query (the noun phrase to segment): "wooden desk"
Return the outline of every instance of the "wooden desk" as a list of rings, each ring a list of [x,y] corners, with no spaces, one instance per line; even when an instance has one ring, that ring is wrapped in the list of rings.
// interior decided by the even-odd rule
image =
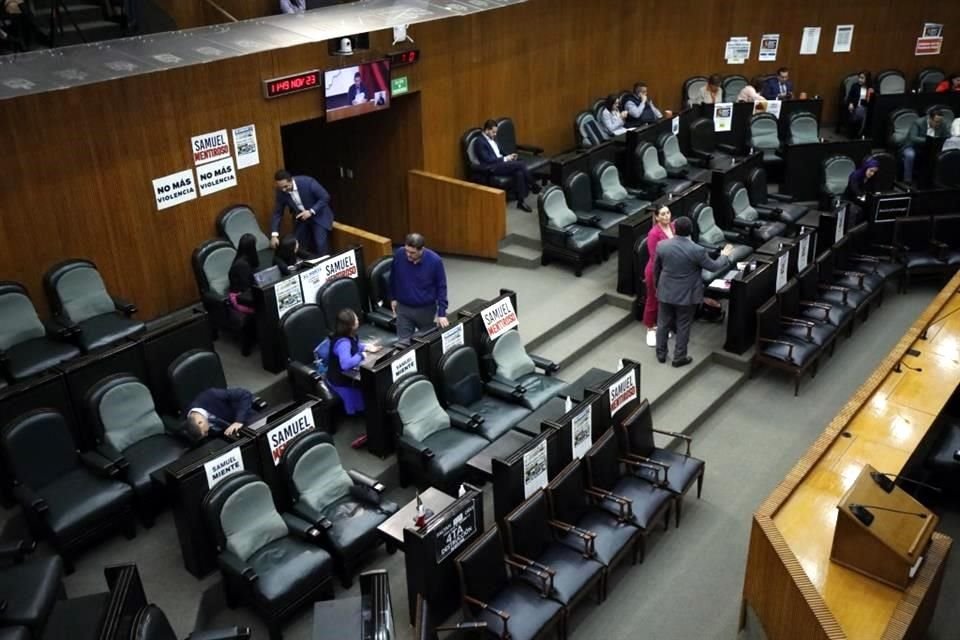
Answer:
[[[791,638],[887,640],[922,637],[932,615],[952,539],[935,533],[916,578],[904,592],[829,561],[837,514],[837,504],[867,462],[882,472],[897,473],[903,469],[960,382],[960,278],[958,273],[935,299],[754,515],[748,554],[740,625],[744,624],[747,604],[754,610],[771,640]],[[906,354],[910,348],[920,351],[919,357]],[[902,360],[904,365],[898,373],[894,368]],[[925,327],[929,326],[925,340],[920,339]]]

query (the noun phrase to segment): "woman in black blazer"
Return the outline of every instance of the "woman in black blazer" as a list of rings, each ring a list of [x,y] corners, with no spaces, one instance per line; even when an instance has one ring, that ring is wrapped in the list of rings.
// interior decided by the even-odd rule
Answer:
[[[252,290],[255,283],[254,275],[260,268],[255,236],[251,234],[244,234],[238,242],[237,253],[228,273],[229,285],[229,298],[232,308],[242,316],[242,325],[241,346],[243,355],[248,357],[256,340],[256,325],[254,315],[255,311]]]
[[[273,264],[278,267],[283,275],[291,274],[303,266],[301,262],[318,257],[309,252],[302,250],[296,237],[291,234],[287,234],[280,241],[274,257]]]
[[[872,99],[873,93],[869,71],[861,71],[858,75],[858,80],[850,88],[847,95],[846,102],[849,132],[851,138],[861,137],[865,124],[867,103]]]

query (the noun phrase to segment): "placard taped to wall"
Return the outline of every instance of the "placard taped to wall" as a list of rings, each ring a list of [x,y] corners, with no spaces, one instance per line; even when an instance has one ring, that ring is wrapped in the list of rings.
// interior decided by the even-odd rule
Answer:
[[[196,168],[197,178],[200,194],[204,196],[237,186],[237,177],[232,156],[228,157]]]
[[[197,198],[196,187],[192,170],[187,169],[153,180],[152,183],[157,210],[163,210]]]
[[[191,151],[195,165],[199,165],[222,159],[230,156],[230,152],[227,129],[220,130],[191,137]]]

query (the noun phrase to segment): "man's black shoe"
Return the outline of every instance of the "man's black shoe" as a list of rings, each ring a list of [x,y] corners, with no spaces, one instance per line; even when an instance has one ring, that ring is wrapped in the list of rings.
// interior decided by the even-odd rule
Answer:
[[[682,359],[673,361],[672,366],[676,368],[682,367],[691,364],[694,358],[687,356]]]

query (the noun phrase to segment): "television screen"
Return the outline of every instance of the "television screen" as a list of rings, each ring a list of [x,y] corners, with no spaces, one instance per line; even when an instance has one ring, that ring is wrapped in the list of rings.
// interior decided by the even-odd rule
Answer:
[[[326,116],[328,122],[389,108],[390,102],[390,66],[388,60],[379,60],[354,66],[326,71],[324,75],[326,106]]]

